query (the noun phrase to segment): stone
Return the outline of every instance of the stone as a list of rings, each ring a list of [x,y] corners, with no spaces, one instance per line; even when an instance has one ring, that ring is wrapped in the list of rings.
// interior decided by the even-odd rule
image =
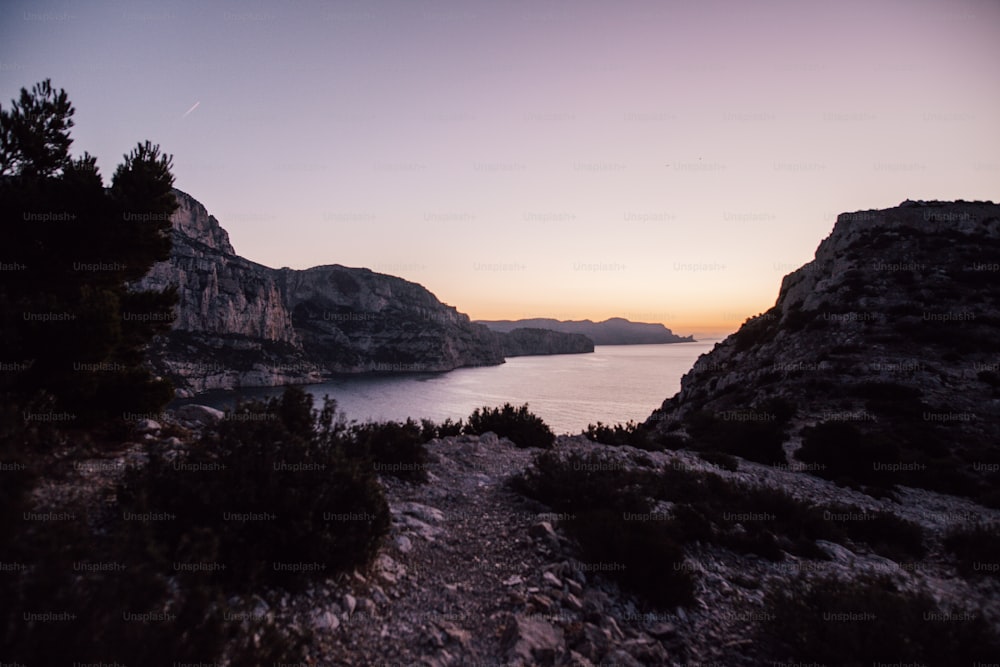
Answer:
[[[516,614],[507,625],[503,638],[507,659],[515,664],[526,665],[552,665],[565,652],[564,643],[564,635],[563,630],[542,619]]]
[[[159,422],[151,419],[144,419],[136,423],[136,431],[139,433],[147,434],[159,431],[162,427]]]
[[[187,404],[173,409],[174,415],[179,419],[205,426],[214,424],[222,420],[225,415],[222,411],[208,406],[196,404]]]
[[[582,612],[585,609],[582,603],[573,593],[566,593],[563,598],[563,604],[565,607],[574,611]]]
[[[677,632],[676,626],[668,622],[659,622],[646,629],[651,636],[660,639],[665,639],[675,636]]]
[[[528,535],[535,539],[557,538],[556,533],[551,523],[547,521],[541,521],[534,524],[528,529]]]
[[[543,582],[552,587],[561,589],[563,584],[561,580],[555,575],[551,572],[546,571],[543,575]]]
[[[336,630],[340,625],[340,621],[334,613],[328,610],[322,610],[314,613],[312,623],[313,630]]]
[[[342,605],[348,616],[354,613],[357,606],[357,599],[352,595],[346,592],[342,597]]]
[[[502,582],[504,586],[514,586],[522,584],[524,580],[520,575],[515,574],[509,577]]]
[[[397,550],[404,554],[412,552],[413,546],[411,540],[406,535],[400,535],[395,538],[395,543]]]

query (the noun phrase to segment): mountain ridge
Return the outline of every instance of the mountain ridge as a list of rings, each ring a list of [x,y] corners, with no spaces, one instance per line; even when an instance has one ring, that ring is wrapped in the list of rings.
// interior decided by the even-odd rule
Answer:
[[[660,323],[650,323],[634,322],[618,316],[598,322],[589,319],[579,320],[559,320],[552,318],[532,318],[516,320],[475,320],[495,331],[506,332],[518,328],[546,329],[559,332],[585,335],[598,345],[655,344],[661,343],[694,342],[693,336],[679,336]]]
[[[796,465],[819,475],[879,488],[907,485],[969,495],[995,507],[1000,501],[996,471],[1000,453],[994,443],[1000,440],[1000,376],[996,373],[1000,340],[1000,206],[989,202],[905,202],[894,208],[840,214],[830,235],[819,244],[813,260],[784,277],[774,307],[752,318],[698,360],[681,381],[681,389],[650,416],[645,425],[681,446],[719,450],[765,462]]]
[[[319,382],[332,373],[415,371],[440,372],[460,367],[503,364],[505,336],[473,322],[454,307],[444,304],[422,285],[367,269],[331,264],[300,270],[267,267],[237,255],[225,230],[199,201],[175,188],[178,209],[171,218],[173,247],[169,259],[154,266],[135,287],[159,290],[175,285],[179,299],[171,332],[150,345],[150,366],[160,375],[171,378],[180,397],[215,389]],[[510,344],[522,354],[542,354],[584,351],[576,338],[555,336],[533,349],[526,338]]]

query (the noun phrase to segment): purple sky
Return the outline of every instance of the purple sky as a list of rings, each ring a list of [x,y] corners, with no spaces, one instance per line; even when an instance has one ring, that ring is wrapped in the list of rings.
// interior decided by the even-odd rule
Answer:
[[[329,263],[368,267],[418,282],[474,318],[552,317],[660,321],[683,334],[733,330],[747,317],[773,305],[782,276],[807,261],[840,212],[893,206],[905,199],[1000,199],[1000,2],[927,0],[820,2],[408,2],[343,3],[6,3],[0,14],[0,99],[5,105],[23,87],[50,76],[77,107],[74,151],[95,153],[107,180],[124,152],[148,138],[174,155],[176,185],[204,203],[229,232],[238,253],[269,266],[302,268]]]

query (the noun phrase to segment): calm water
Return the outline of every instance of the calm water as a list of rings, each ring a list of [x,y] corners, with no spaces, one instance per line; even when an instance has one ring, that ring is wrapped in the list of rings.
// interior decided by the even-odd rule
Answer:
[[[516,357],[499,366],[457,369],[446,373],[415,373],[391,375],[342,376],[325,383],[306,386],[306,390],[320,400],[326,393],[337,400],[339,409],[351,420],[403,420],[408,417],[442,420],[464,418],[476,407],[529,403],[531,411],[540,416],[557,433],[578,433],[590,423],[611,423],[643,420],[666,399],[678,392],[681,376],[690,369],[697,357],[714,347],[714,339],[689,343],[650,345],[597,346],[592,354]],[[212,392],[188,401],[224,408],[231,407],[238,396],[253,398],[280,395],[282,388],[261,388],[227,392]]]

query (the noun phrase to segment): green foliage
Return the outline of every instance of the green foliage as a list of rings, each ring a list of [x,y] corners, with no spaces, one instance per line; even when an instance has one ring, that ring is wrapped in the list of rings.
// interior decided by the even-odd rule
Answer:
[[[857,666],[881,663],[941,665],[971,664],[992,659],[1000,653],[1000,639],[984,620],[981,613],[962,610],[940,610],[929,593],[899,591],[889,578],[864,577],[854,581],[843,581],[832,577],[811,581],[802,576],[790,586],[784,582],[766,593],[765,604],[769,620],[760,626],[761,637],[772,646],[775,659]],[[952,615],[939,620],[941,613]]]
[[[777,561],[782,560],[786,552],[805,558],[827,558],[816,542],[820,539],[848,544],[861,543],[890,558],[918,557],[924,554],[923,533],[917,525],[888,514],[867,514],[864,521],[854,520],[864,512],[856,507],[819,505],[794,498],[783,490],[759,486],[749,486],[706,472],[701,472],[675,462],[661,470],[642,468],[593,452],[585,455],[552,451],[537,455],[531,467],[511,482],[516,490],[572,517],[560,524],[580,543],[586,561],[627,563],[628,576],[615,575],[619,581],[659,604],[684,604],[691,578],[682,565],[685,545],[708,544]],[[662,562],[657,573],[649,569],[651,553]],[[654,512],[657,500],[671,504],[669,512]]]
[[[555,436],[543,420],[529,411],[527,403],[517,408],[506,402],[501,408],[490,408],[485,405],[482,409],[476,408],[468,418],[464,429],[464,433],[480,435],[487,432],[493,432],[500,436],[508,438],[522,448],[534,447],[546,449],[553,447]]]
[[[257,619],[243,626],[225,621],[227,602],[221,591],[198,576],[183,576],[179,585],[172,572],[146,560],[144,553],[133,551],[131,542],[88,528],[88,509],[80,504],[58,508],[75,516],[74,520],[41,522],[20,526],[13,540],[0,546],[0,560],[27,565],[28,569],[13,575],[5,572],[0,579],[0,645],[4,645],[4,659],[22,664],[57,664],[113,663],[172,667],[180,662],[200,663],[217,661],[225,654],[242,654],[253,636],[262,633],[264,641],[257,653],[268,658],[294,661],[303,658],[300,648],[306,637],[288,641],[289,630],[279,634]],[[36,621],[24,615],[45,612],[61,614],[60,620]],[[273,664],[242,661],[235,664]]]
[[[64,90],[55,91],[50,80],[46,79],[32,87],[31,92],[22,87],[18,100],[12,100],[10,108],[5,110],[0,107],[0,176],[13,175],[28,177],[52,177],[69,163],[68,151],[72,141],[68,133],[74,124],[72,117],[76,113]]]
[[[669,522],[649,520],[651,505],[644,493],[652,484],[650,474],[625,470],[606,459],[595,454],[584,457],[574,453],[565,458],[550,450],[537,455],[533,465],[522,477],[514,478],[512,483],[519,491],[548,505],[556,511],[571,514],[572,518],[560,524],[579,542],[585,562],[606,571],[622,584],[654,603],[669,606],[692,603],[694,589],[692,576],[683,565],[683,549],[672,539]]]
[[[69,156],[73,110],[63,90],[56,91],[46,79],[0,112],[0,241],[4,261],[19,268],[0,274],[0,346],[7,359],[23,364],[21,371],[0,374],[0,394],[24,403],[43,391],[56,397],[55,410],[71,413],[70,427],[105,424],[126,412],[155,412],[162,408],[173,394],[169,383],[153,378],[141,365],[147,343],[170,327],[176,298],[172,289],[162,293],[131,291],[127,284],[143,277],[156,262],[170,257],[170,216],[177,207],[172,192],[171,158],[149,142],[137,146],[117,168],[110,189],[105,189],[94,158],[86,153],[74,159]]]
[[[422,436],[425,442],[429,441],[436,438],[442,438],[461,435],[463,428],[463,420],[454,421],[450,418],[446,418],[444,422],[437,424],[432,420],[428,419],[421,419]]]
[[[404,424],[392,421],[376,423],[367,423],[353,426],[350,433],[351,440],[347,451],[353,456],[359,457],[370,463],[373,469],[408,481],[427,482],[426,468],[428,457],[424,443],[429,439],[426,424],[422,427],[410,418]]]
[[[299,388],[289,387],[280,399],[241,405],[197,445],[180,455],[161,449],[152,449],[148,465],[130,474],[118,493],[125,511],[140,515],[144,513],[166,513],[170,520],[148,522],[141,533],[130,525],[122,539],[141,534],[149,559],[167,568],[172,562],[225,564],[211,577],[229,589],[250,590],[261,585],[295,587],[317,577],[323,578],[370,563],[389,527],[389,511],[373,469],[341,451],[343,428],[333,427],[329,419],[334,411],[329,401],[322,412],[311,412],[311,397]]]
[[[660,450],[664,449],[663,443],[650,437],[649,429],[643,424],[638,424],[631,420],[624,424],[619,423],[612,426],[606,425],[599,421],[595,424],[589,424],[582,434],[596,442],[612,446],[630,446],[647,450]]]

